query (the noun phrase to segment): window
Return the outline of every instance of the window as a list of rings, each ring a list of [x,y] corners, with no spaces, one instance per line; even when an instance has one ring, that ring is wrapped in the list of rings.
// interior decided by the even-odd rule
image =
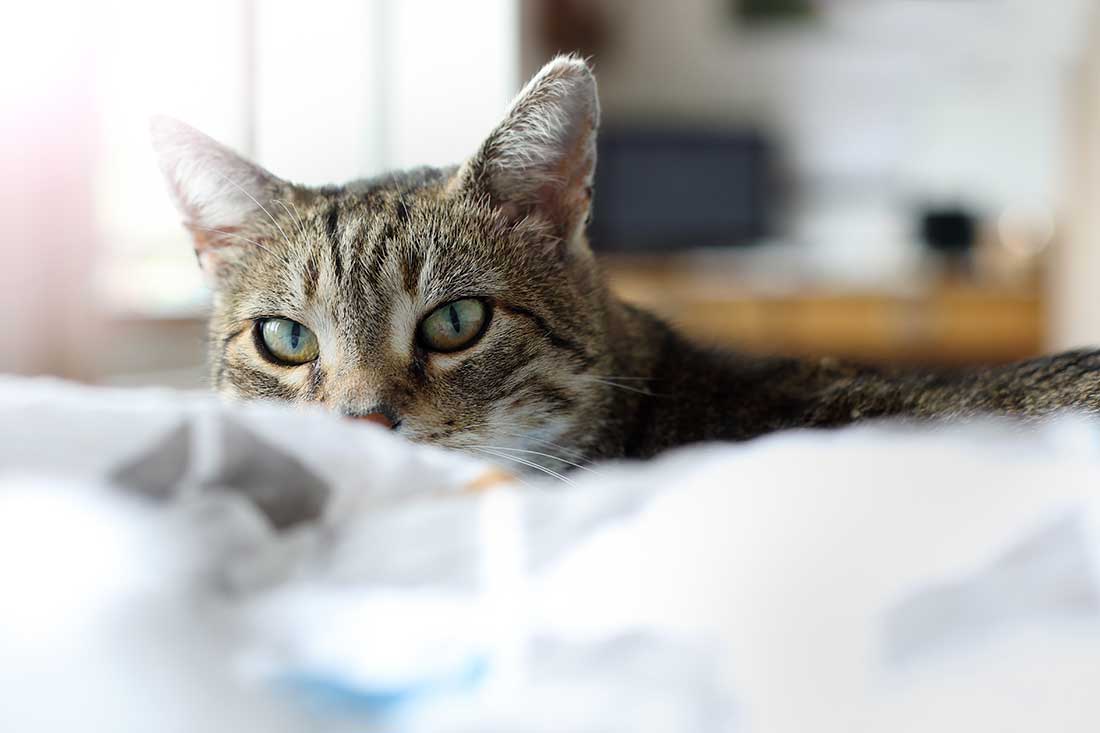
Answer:
[[[500,116],[518,85],[518,11],[516,0],[481,0],[464,4],[439,0],[324,0],[309,3],[245,0],[193,0],[175,3],[114,2],[97,19],[97,150],[93,173],[96,215],[104,252],[96,286],[111,308],[130,314],[161,315],[192,314],[202,308],[205,296],[187,237],[167,196],[148,141],[147,122],[151,114],[163,113],[182,119],[248,156],[284,178],[309,185],[339,182],[415,165],[456,163],[471,153]]]

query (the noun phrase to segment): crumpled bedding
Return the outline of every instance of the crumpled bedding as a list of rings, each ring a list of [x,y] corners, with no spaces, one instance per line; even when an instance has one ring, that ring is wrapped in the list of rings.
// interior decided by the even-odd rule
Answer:
[[[1073,415],[1040,427],[998,423],[915,429],[888,425],[779,435],[746,444],[690,447],[645,464],[615,464],[572,475],[573,485],[533,478],[474,492],[490,468],[479,460],[403,441],[378,428],[275,405],[228,405],[202,394],[83,388],[51,381],[0,379],[0,730],[239,731],[659,731],[1095,730],[1100,721],[1100,591],[1096,489],[1100,475],[1100,430]]]

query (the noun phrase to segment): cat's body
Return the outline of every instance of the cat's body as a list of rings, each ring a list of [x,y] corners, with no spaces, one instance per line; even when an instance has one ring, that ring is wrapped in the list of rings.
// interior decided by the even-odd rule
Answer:
[[[619,396],[618,415],[626,415],[626,430],[610,430],[604,442],[615,456],[648,457],[675,445],[708,440],[745,440],[783,429],[837,427],[863,420],[882,418],[946,420],[996,415],[1036,420],[1068,408],[1100,413],[1100,351],[1074,351],[1024,362],[970,371],[906,371],[847,364],[829,358],[816,360],[752,356],[697,346],[646,314],[627,308],[627,319],[643,321],[647,330],[663,329],[658,348],[646,362],[633,361],[648,376],[644,382],[630,382],[636,387],[643,385],[647,395]]]
[[[409,438],[470,450],[501,460],[557,470],[589,459],[648,456],[672,446],[704,440],[743,439],[786,428],[834,426],[873,417],[947,418],[993,412],[1035,417],[1066,407],[1100,410],[1100,353],[1073,353],[1016,366],[958,375],[892,373],[822,362],[759,358],[708,350],[690,343],[654,317],[620,302],[610,293],[586,240],[599,111],[594,81],[585,63],[559,57],[530,82],[477,153],[459,168],[418,170],[320,190],[286,183],[183,124],[161,119],[153,127],[161,162],[215,294],[211,333],[214,384],[226,396],[324,404],[336,411],[390,425]]]

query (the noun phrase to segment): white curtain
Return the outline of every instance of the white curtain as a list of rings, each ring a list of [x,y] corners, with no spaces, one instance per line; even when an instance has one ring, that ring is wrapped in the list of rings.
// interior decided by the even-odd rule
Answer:
[[[312,184],[338,182],[410,165],[455,163],[470,154],[502,113],[518,84],[518,0],[321,0],[309,3],[286,0],[181,0],[170,2],[56,0],[7,8],[0,30],[0,112],[0,372],[51,374],[80,379],[112,378],[124,371],[153,373],[202,362],[201,318],[204,299],[189,243],[166,194],[148,139],[148,116],[167,113],[192,124],[291,180]]]
[[[9,21],[0,32],[0,108],[3,112],[0,134],[0,372],[49,373],[81,379],[89,376],[89,356],[102,336],[91,280],[100,248],[96,233],[92,182],[96,134],[94,40],[85,33],[90,12],[77,5],[66,5],[61,13],[53,5],[27,3],[5,13]]]

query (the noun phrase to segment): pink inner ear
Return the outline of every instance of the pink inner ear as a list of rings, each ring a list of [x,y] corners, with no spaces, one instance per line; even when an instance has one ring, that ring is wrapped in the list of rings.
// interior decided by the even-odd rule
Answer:
[[[591,181],[594,165],[592,146],[593,122],[591,118],[586,118],[576,133],[571,136],[570,143],[554,167],[547,172],[549,180],[538,188],[535,196],[536,206],[559,227],[564,234],[571,235],[576,225],[585,219],[591,196]]]
[[[577,224],[585,218],[590,199],[590,188],[584,179],[572,180],[563,187],[559,184],[549,183],[540,187],[536,196],[536,210],[540,212],[559,228],[563,235],[569,235]],[[514,204],[506,204],[502,209],[508,214],[517,210]]]
[[[213,231],[188,224],[184,224],[192,236],[194,251],[200,267],[207,277],[216,278],[227,254],[223,250],[230,250],[234,245],[233,235],[240,229],[236,227],[224,227],[219,231]]]

